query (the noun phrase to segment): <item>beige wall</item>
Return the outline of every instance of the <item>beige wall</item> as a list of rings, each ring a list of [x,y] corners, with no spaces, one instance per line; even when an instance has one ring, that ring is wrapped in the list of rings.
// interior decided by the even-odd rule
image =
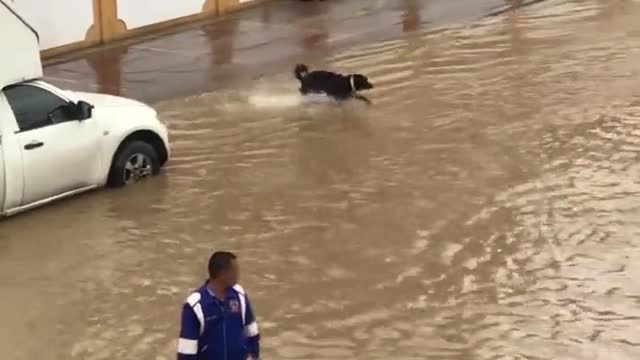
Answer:
[[[78,48],[90,46],[118,39],[156,31],[163,28],[198,19],[218,15],[257,3],[264,0],[100,0],[12,0],[20,12],[40,34],[40,47],[45,56],[57,54]]]

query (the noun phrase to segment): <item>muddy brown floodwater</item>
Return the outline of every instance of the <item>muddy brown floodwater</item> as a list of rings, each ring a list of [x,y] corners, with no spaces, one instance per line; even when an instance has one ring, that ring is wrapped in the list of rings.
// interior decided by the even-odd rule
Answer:
[[[4,221],[0,233],[0,351],[3,359],[173,359],[181,301],[202,279],[206,259],[213,249],[232,249],[241,256],[244,286],[249,290],[262,321],[264,359],[563,359],[640,359],[640,177],[640,3],[632,1],[547,1],[515,13],[488,18],[467,26],[428,33],[413,32],[387,41],[357,46],[312,64],[345,71],[358,70],[370,75],[377,85],[371,108],[355,103],[339,107],[319,99],[300,100],[290,71],[266,75],[251,87],[232,85],[212,93],[157,103],[172,132],[174,156],[164,175],[130,190],[97,192]]]

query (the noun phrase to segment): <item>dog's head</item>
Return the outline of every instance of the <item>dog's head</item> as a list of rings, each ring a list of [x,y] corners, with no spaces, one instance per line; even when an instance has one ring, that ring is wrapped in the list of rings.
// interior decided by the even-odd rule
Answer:
[[[297,64],[295,67],[294,72],[295,76],[300,80],[304,77],[309,73],[309,69],[306,65],[302,64]]]
[[[352,75],[353,79],[353,86],[355,91],[359,91],[373,89],[375,86],[371,83],[367,77],[361,74],[354,74]]]

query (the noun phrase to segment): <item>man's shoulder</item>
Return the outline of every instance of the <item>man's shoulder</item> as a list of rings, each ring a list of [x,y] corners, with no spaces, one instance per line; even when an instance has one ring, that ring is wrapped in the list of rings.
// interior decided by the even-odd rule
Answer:
[[[186,298],[185,303],[193,307],[199,303],[202,299],[203,295],[202,294],[204,287],[202,287],[194,291]]]
[[[237,284],[233,286],[233,290],[239,294],[239,295],[246,296],[246,292],[244,288],[241,285]]]
[[[191,306],[192,307],[193,307],[201,301],[202,295],[199,293],[201,292],[194,292],[188,296],[185,302]]]

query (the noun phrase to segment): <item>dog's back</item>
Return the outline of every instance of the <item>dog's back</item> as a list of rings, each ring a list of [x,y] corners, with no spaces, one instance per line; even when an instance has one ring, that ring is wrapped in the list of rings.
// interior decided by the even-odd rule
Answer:
[[[350,96],[352,90],[349,77],[332,72],[320,70],[310,72],[308,67],[302,63],[295,66],[295,75],[301,83],[300,91],[304,94],[311,93],[325,93],[330,96],[338,98],[346,98]]]
[[[294,70],[294,74],[301,84],[299,91],[304,95],[311,93],[323,93],[338,100],[345,100],[350,98],[354,98],[364,101],[371,105],[371,101],[365,97],[357,93],[359,91],[373,89],[374,86],[369,81],[367,77],[361,74],[356,74],[344,75],[326,71],[314,71],[310,72],[308,67],[303,64],[297,64]]]

